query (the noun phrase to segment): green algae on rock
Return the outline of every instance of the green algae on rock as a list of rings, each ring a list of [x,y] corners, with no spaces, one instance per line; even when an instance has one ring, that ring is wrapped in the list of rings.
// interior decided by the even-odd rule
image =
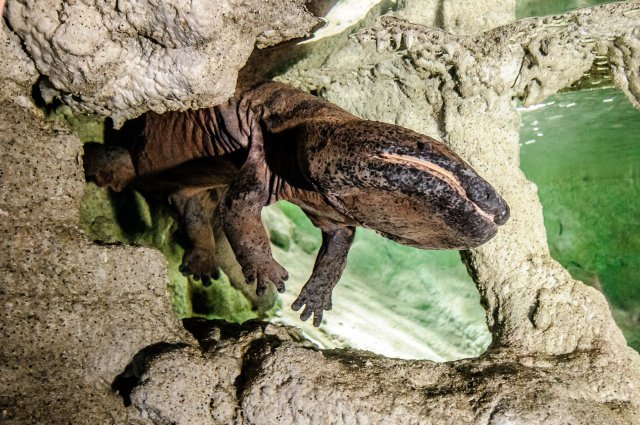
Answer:
[[[182,318],[196,316],[223,319],[234,322],[242,322],[259,316],[255,307],[240,291],[231,286],[226,275],[222,275],[211,287],[205,288],[197,281],[182,275],[178,270],[184,251],[178,241],[177,226],[174,220],[166,209],[154,202],[148,200],[138,192],[128,190],[121,193],[111,193],[106,189],[97,187],[94,183],[88,183],[81,203],[81,222],[89,238],[102,243],[119,243],[133,245],[154,247],[162,252],[166,259],[169,272],[171,300],[177,315]]]
[[[211,287],[205,288],[198,282],[183,276],[178,270],[184,251],[178,242],[177,227],[174,219],[164,207],[157,202],[146,198],[139,192],[132,190],[116,193],[89,182],[85,187],[80,206],[80,222],[84,231],[90,239],[103,244],[122,244],[153,247],[161,251],[166,258],[168,267],[170,300],[178,317],[192,317],[196,316],[228,320],[232,322],[240,322],[259,317],[266,317],[273,314],[269,307],[255,305],[238,290],[229,284],[228,276],[224,275]],[[106,128],[105,120],[95,115],[84,115],[75,113],[67,106],[61,105],[48,110],[47,120],[67,125],[83,143],[92,142],[104,143]]]

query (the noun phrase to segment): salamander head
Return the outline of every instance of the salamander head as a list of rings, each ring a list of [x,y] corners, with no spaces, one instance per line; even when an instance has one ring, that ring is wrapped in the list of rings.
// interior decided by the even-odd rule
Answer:
[[[311,178],[338,210],[347,215],[365,227],[371,228],[391,239],[407,245],[428,249],[467,249],[483,244],[495,235],[498,227],[509,219],[509,207],[496,191],[466,163],[442,143],[401,127],[369,121],[354,121],[335,130],[326,142],[309,150],[309,166]]]

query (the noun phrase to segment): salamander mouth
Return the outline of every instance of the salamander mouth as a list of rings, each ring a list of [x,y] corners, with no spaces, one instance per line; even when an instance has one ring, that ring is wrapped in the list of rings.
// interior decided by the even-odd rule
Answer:
[[[477,214],[490,223],[500,224],[501,218],[496,219],[496,216],[485,211],[473,201],[469,197],[460,180],[451,172],[431,162],[410,156],[391,153],[383,153],[373,157],[386,162],[408,166],[426,172],[442,181],[455,190],[459,195],[473,206]]]

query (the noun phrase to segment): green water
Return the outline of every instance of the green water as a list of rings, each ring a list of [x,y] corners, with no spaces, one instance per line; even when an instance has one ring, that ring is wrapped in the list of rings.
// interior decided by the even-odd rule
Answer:
[[[522,110],[521,147],[521,167],[529,179],[537,184],[542,204],[549,245],[552,255],[569,270],[574,277],[601,290],[610,302],[615,317],[632,347],[640,351],[640,216],[640,111],[634,109],[622,93],[613,89],[595,90],[561,94],[548,98],[544,104]]]
[[[280,312],[281,320],[303,329],[308,337],[326,347],[347,346],[368,350],[391,357],[428,359],[442,361],[476,356],[485,351],[491,340],[477,290],[461,262],[458,251],[426,251],[400,245],[381,237],[369,230],[359,229],[349,254],[346,269],[334,292],[333,310],[326,312],[320,330],[299,321],[297,315],[289,307],[310,274],[321,236],[298,207],[287,203],[280,203],[263,211],[263,218],[270,230],[275,259],[289,270],[290,278],[283,299],[283,308]]]
[[[536,16],[542,16],[558,14],[574,9],[606,3],[611,3],[616,0],[518,0],[516,4],[516,13],[517,19]]]

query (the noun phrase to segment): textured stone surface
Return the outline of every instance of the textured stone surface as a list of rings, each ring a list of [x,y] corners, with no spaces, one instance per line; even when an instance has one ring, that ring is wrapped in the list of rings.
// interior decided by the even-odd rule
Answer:
[[[220,2],[209,0],[164,2],[157,0],[114,1],[8,0],[5,13],[12,28],[19,36],[41,75],[46,77],[40,86],[46,100],[57,96],[80,112],[92,112],[113,117],[117,125],[150,109],[159,111],[205,107],[221,103],[233,94],[238,71],[244,64],[254,46],[267,47],[288,39],[307,36],[319,20],[305,10],[303,0],[258,2],[227,0]]]
[[[440,27],[449,32],[465,34],[474,34],[492,28],[510,23],[515,16],[516,0],[497,0],[488,2],[484,1],[467,1],[445,0],[441,2],[441,11],[442,21]]]
[[[640,109],[640,28],[636,25],[629,33],[616,38],[613,42],[608,45],[606,53],[603,51],[609,59],[614,76],[614,80],[617,87],[621,89],[636,108]],[[636,18],[640,19],[640,13],[636,12]]]
[[[103,247],[90,243],[78,229],[78,205],[84,186],[80,157],[80,141],[66,130],[45,124],[35,108],[25,108],[3,101],[0,106],[0,227],[2,234],[0,241],[0,359],[0,421],[4,423],[102,423],[123,422],[124,402],[111,390],[111,384],[139,350],[157,343],[191,342],[171,310],[167,297],[165,260],[158,252],[147,249],[119,246]]]
[[[190,423],[192,417],[202,424],[314,424],[327,423],[350,424],[360,423],[381,424],[395,423],[418,424],[569,424],[576,425],[598,423],[630,425],[640,420],[638,390],[634,383],[639,373],[629,375],[629,364],[606,353],[576,353],[560,357],[539,358],[495,350],[482,358],[445,363],[390,359],[354,350],[321,351],[302,344],[298,335],[291,329],[251,322],[237,328],[190,319],[185,322],[202,344],[203,356],[196,355],[191,348],[182,348],[161,355],[141,372],[139,385],[134,388],[129,418],[147,418],[147,423]],[[195,391],[185,400],[185,377]]]
[[[38,75],[34,65],[22,48],[20,44],[20,39],[3,24],[0,24],[0,68],[3,77],[2,90],[0,90],[0,98],[3,100],[10,100],[27,107],[31,104],[31,100],[27,96],[28,92],[24,87],[29,87],[35,83]]]

